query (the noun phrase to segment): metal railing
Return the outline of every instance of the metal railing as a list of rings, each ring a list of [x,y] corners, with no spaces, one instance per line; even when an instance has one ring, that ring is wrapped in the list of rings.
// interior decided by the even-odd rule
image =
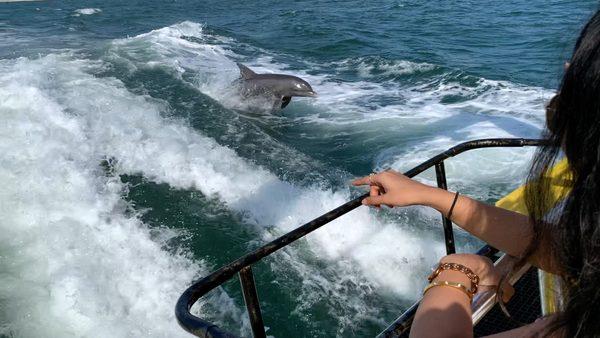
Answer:
[[[224,338],[231,338],[236,336],[220,328],[216,325],[193,315],[189,310],[198,299],[230,279],[238,272],[242,290],[254,337],[261,338],[266,336],[256,288],[251,266],[265,257],[305,236],[313,231],[360,206],[362,199],[368,196],[368,192],[336,208],[313,220],[222,267],[216,271],[196,282],[183,292],[178,300],[175,309],[176,318],[183,329],[199,337]],[[409,177],[413,177],[432,167],[435,167],[437,184],[441,189],[447,189],[444,161],[463,152],[474,149],[497,147],[512,147],[539,146],[543,144],[543,140],[535,139],[511,138],[497,138],[495,139],[482,139],[465,142],[451,148],[439,154],[403,174]],[[391,337],[407,330],[418,306],[417,302],[377,337]],[[442,215],[442,219],[447,253],[455,253],[455,244],[451,221]],[[494,255],[498,250],[485,245],[478,253],[489,256]]]

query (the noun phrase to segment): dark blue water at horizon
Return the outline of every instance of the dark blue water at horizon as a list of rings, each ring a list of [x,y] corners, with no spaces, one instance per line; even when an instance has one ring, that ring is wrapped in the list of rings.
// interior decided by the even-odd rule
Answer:
[[[368,4],[361,1],[295,2],[263,1],[259,4],[222,1],[171,1],[156,3],[142,1],[108,4],[104,1],[60,2],[2,3],[0,10],[4,31],[25,42],[20,48],[5,48],[1,55],[8,56],[31,55],[31,50],[82,46],[92,40],[116,39],[139,34],[187,20],[204,24],[216,33],[234,37],[240,42],[317,62],[331,62],[353,57],[376,56],[391,60],[398,59],[430,63],[471,72],[475,75],[500,80],[509,80],[529,85],[551,87],[556,85],[563,64],[568,58],[579,29],[597,6],[596,1],[546,1],[538,5],[533,2],[508,1],[501,4],[485,1],[468,1],[442,4],[429,2],[395,0]],[[103,8],[102,14],[93,16],[73,16],[74,9],[87,8]]]

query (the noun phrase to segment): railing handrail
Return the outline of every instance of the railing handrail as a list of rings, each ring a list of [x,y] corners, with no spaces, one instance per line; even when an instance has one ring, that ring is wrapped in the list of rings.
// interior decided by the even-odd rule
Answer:
[[[369,195],[367,193],[353,199],[282,236],[224,266],[207,276],[194,283],[184,291],[178,300],[175,309],[175,315],[180,325],[187,331],[199,337],[236,337],[215,325],[191,314],[190,309],[199,298],[231,278],[245,268],[249,268],[253,264],[265,257],[305,236],[313,231],[362,205],[361,201]],[[413,177],[451,157],[472,149],[495,147],[517,147],[542,145],[545,141],[537,139],[515,138],[493,138],[473,140],[461,143],[435,156],[404,173],[407,177]],[[262,333],[254,331],[255,336],[264,336],[264,329]],[[257,310],[256,306],[251,308],[247,303],[248,311]],[[442,172],[445,185],[445,174],[442,166]],[[250,286],[254,287],[253,281]],[[449,247],[447,239],[447,249]],[[260,309],[258,315],[260,319]]]

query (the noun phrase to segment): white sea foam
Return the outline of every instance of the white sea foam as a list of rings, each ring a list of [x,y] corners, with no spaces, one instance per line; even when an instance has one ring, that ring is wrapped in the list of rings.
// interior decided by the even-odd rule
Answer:
[[[188,21],[159,29],[133,37],[114,41],[111,50],[111,55],[115,61],[127,63],[132,71],[140,67],[169,67],[178,77],[192,76],[186,79],[200,91],[218,101],[227,108],[248,111],[258,110],[269,111],[273,105],[273,101],[259,97],[249,99],[241,97],[235,83],[239,76],[239,69],[236,64],[236,60],[240,60],[242,56],[232,51],[231,46],[237,43],[233,40],[222,36],[203,34],[203,25]],[[248,64],[254,70],[259,73],[285,72],[279,64],[263,62],[273,59],[267,56]],[[316,78],[311,80],[311,84],[317,83]],[[304,76],[304,71],[297,75]]]
[[[544,88],[519,85],[505,81],[495,81],[481,78],[472,85],[462,84],[447,73],[420,84],[408,86],[391,81],[381,82],[367,81],[373,69],[391,74],[404,74],[432,70],[436,66],[425,63],[416,63],[402,60],[386,61],[360,58],[356,60],[348,60],[329,64],[332,71],[356,68],[358,73],[365,75],[365,80],[349,82],[341,81],[330,74],[313,74],[309,69],[316,66],[307,63],[308,70],[294,70],[293,73],[307,80],[320,95],[317,99],[294,99],[319,107],[318,111],[297,117],[301,122],[326,124],[362,124],[378,120],[398,120],[398,124],[403,125],[412,121],[422,124],[464,113],[489,116],[506,115],[537,128],[543,121],[542,106],[552,93]],[[148,66],[168,66],[181,76],[191,74],[198,89],[229,107],[239,106],[239,97],[234,97],[231,83],[240,76],[235,61],[245,57],[232,51],[232,47],[242,45],[231,38],[205,34],[201,24],[186,21],[175,25],[159,29],[127,39],[118,40],[113,43],[113,54],[133,67]],[[247,63],[252,69],[260,73],[290,73],[288,65],[276,61],[272,53],[254,48],[263,55]],[[455,103],[445,102],[450,96],[455,98]],[[510,129],[500,125],[499,130]],[[385,104],[378,103],[383,97]]]
[[[463,84],[451,73],[433,77],[429,80],[416,85],[406,85],[392,81],[377,82],[369,81],[374,71],[398,75],[429,71],[435,68],[432,64],[410,62],[402,60],[393,61],[361,59],[331,63],[329,73],[317,75],[309,70],[313,68],[324,69],[307,63],[307,70],[289,70],[288,64],[277,62],[273,54],[267,51],[257,50],[262,55],[246,64],[259,73],[292,73],[306,79],[319,94],[318,99],[296,98],[293,102],[314,106],[300,115],[293,116],[295,123],[315,123],[321,125],[338,125],[361,128],[366,124],[384,121],[387,125],[396,124],[400,128],[408,128],[456,118],[479,121],[492,117],[502,117],[493,121],[500,133],[520,133],[520,136],[533,136],[543,123],[543,106],[552,94],[548,89],[480,78],[470,85]],[[178,75],[192,74],[192,84],[205,94],[210,96],[230,108],[243,109],[253,105],[241,99],[231,84],[240,76],[234,61],[245,58],[232,51],[233,47],[241,45],[234,40],[204,33],[201,25],[191,22],[184,22],[127,39],[119,40],[114,43],[115,53],[135,62],[137,66],[170,66]],[[354,66],[364,79],[352,82],[340,81],[330,71],[347,70]],[[455,143],[464,139],[454,138]]]
[[[122,154],[117,154],[124,171],[141,170],[144,175],[154,180],[182,188],[194,187],[209,195],[217,194],[231,209],[241,212],[246,217],[246,221],[264,226],[275,226],[278,234],[289,230],[345,202],[349,197],[348,192],[331,193],[314,188],[299,187],[280,181],[277,177],[263,169],[250,166],[232,151],[217,145],[207,139],[198,140],[200,136],[188,136],[189,132],[177,128],[177,134],[190,140],[182,141],[161,136],[156,138],[161,144],[146,144],[152,150],[142,150],[139,143],[133,143],[131,149],[127,148],[127,142],[113,138]],[[312,236],[311,247],[323,258],[339,263],[339,280],[353,280],[358,270],[374,289],[388,290],[411,299],[421,282],[418,276],[424,272],[416,266],[425,267],[441,254],[441,243],[418,238],[423,235],[406,232],[397,226],[380,221],[365,209],[354,212],[350,222],[343,219],[320,230]],[[239,57],[224,46],[217,44],[200,43],[206,39],[200,25],[187,22],[115,42],[112,51],[117,60],[131,62],[132,69],[149,66],[169,67],[183,78],[189,72],[193,73],[199,90],[216,98],[224,94],[219,91],[222,83],[228,83],[238,77],[238,69],[230,58]],[[301,262],[294,262],[297,272],[306,277],[306,283],[325,284],[318,281],[319,272]],[[250,65],[258,72],[274,71],[256,62]],[[364,301],[352,300],[360,303],[354,308],[367,310]],[[215,85],[211,80],[219,77],[226,80]],[[336,282],[330,282],[329,293],[336,289]],[[338,299],[348,299],[346,295],[338,293]],[[266,240],[272,235],[265,231]],[[190,42],[189,35],[198,40]],[[157,132],[162,128],[151,128]]]
[[[102,12],[102,10],[98,8],[81,8],[83,9],[78,9],[74,11],[74,16],[89,15],[97,14],[98,13]]]
[[[414,85],[403,85],[392,81],[376,82],[365,80],[350,82],[339,81],[329,74],[315,75],[308,71],[293,72],[309,81],[320,95],[316,101],[303,100],[317,108],[295,117],[297,123],[310,123],[322,126],[330,125],[361,129],[382,121],[388,126],[396,126],[401,129],[431,127],[438,132],[434,137],[398,148],[392,147],[381,151],[374,164],[376,168],[407,169],[452,145],[469,139],[487,137],[536,137],[543,120],[543,103],[552,95],[549,90],[502,81],[468,78],[466,84],[458,80],[462,75],[454,71]],[[231,50],[238,43],[232,40],[204,33],[200,24],[185,22],[114,43],[114,53],[133,63],[133,67],[156,66],[170,67],[180,76],[192,74],[193,84],[201,91],[227,105],[226,101],[229,94],[224,88],[237,77],[237,70],[232,59],[243,58]],[[458,177],[470,185],[497,180],[501,183],[517,184],[532,152],[519,149],[491,150],[462,155],[460,161],[449,161],[447,170],[450,177]],[[252,205],[261,199],[253,197],[251,203],[241,198],[239,192],[234,191],[235,200],[229,200],[230,196],[221,196],[236,210],[255,210],[247,214],[253,223],[279,224],[283,230],[308,218],[292,218],[291,222],[282,222],[279,208],[268,208],[268,203],[258,208]],[[256,181],[250,190],[260,194],[278,196],[277,200],[295,201],[294,197],[314,194],[265,176],[259,185]],[[264,56],[252,60],[247,64],[257,72],[286,72],[288,65],[277,62],[274,56],[267,51],[261,51]],[[397,61],[378,66],[377,71],[390,71],[396,75],[419,71],[429,71],[434,66]],[[297,211],[300,215],[317,215],[328,208],[318,208],[319,212]],[[182,179],[179,173],[170,178],[161,178],[173,184]],[[340,203],[346,198],[341,194],[328,198]],[[213,193],[217,188],[204,187],[206,193]],[[351,62],[343,62],[338,66],[346,69]],[[183,187],[192,183],[179,182]],[[299,203],[298,207],[306,207],[305,203]],[[290,210],[289,206],[281,206],[284,210]],[[358,63],[367,65],[364,59]],[[222,182],[233,181],[233,177]],[[371,267],[366,274],[375,269]]]
[[[279,233],[289,230],[340,205],[349,199],[348,191],[334,193],[310,187],[298,187],[280,180],[273,174],[261,168],[250,165],[231,150],[217,145],[213,140],[203,137],[180,126],[173,125],[166,130],[157,126],[149,126],[149,132],[158,134],[144,142],[131,142],[121,139],[119,135],[129,137],[127,133],[113,133],[106,142],[115,143],[114,149],[123,171],[141,170],[146,177],[181,188],[193,187],[210,196],[216,195],[232,209],[243,213],[247,222],[265,226],[275,226]],[[441,252],[441,245],[417,238],[422,235],[408,233],[396,225],[382,222],[365,208],[353,212],[351,217],[334,222],[310,236],[313,247],[322,257],[336,261],[349,259],[361,268],[363,274],[376,285],[410,298],[414,296],[415,286],[422,283],[414,276],[423,271],[416,269],[423,261],[432,262]],[[228,57],[239,57],[224,46],[199,43],[205,39],[201,25],[185,22],[135,37],[114,42],[113,52],[134,62],[133,68],[143,66],[152,61],[154,65],[171,66],[183,75],[189,71],[202,68],[202,75],[211,74],[237,78],[237,67]],[[275,69],[262,66],[260,61],[251,64],[257,72],[271,72]],[[181,38],[191,34],[200,42],[194,42]],[[205,83],[213,90],[219,86],[213,87],[209,81]],[[119,124],[125,126],[133,124],[124,122]],[[381,246],[387,249],[375,249]],[[179,68],[184,63],[186,67]]]
[[[264,232],[265,239],[288,230],[342,203],[349,198],[347,192],[331,192],[293,186],[261,168],[249,164],[233,152],[183,125],[160,118],[161,102],[129,94],[120,82],[113,79],[98,79],[84,72],[100,66],[89,62],[68,60],[65,56],[49,56],[35,61],[24,59],[14,62],[3,62],[0,83],[4,121],[2,149],[2,244],[3,251],[2,302],[12,309],[8,326],[2,330],[21,336],[30,336],[41,326],[58,336],[174,336],[183,334],[174,321],[172,308],[179,293],[200,269],[197,263],[161,248],[172,233],[165,230],[152,237],[147,227],[135,217],[125,215],[121,196],[123,187],[120,181],[105,177],[98,164],[106,155],[118,159],[117,171],[124,173],[141,173],[150,179],[179,188],[195,188],[210,196],[217,196],[232,209],[243,213],[248,222],[276,227],[276,233]],[[320,256],[338,262],[341,279],[325,283],[302,262],[297,262],[295,270],[305,275],[307,285],[329,285],[333,292],[343,280],[361,283],[360,279],[343,271],[361,272],[372,287],[382,287],[410,298],[421,279],[414,276],[416,266],[425,266],[441,253],[440,243],[428,243],[394,225],[381,222],[366,209],[360,209],[310,236],[309,246]],[[239,312],[232,304],[221,316],[235,317],[240,322]],[[361,301],[354,298],[356,311],[369,312]]]
[[[0,112],[2,116],[0,131],[0,215],[0,297],[3,318],[7,320],[0,328],[0,334],[21,337],[38,337],[42,328],[45,336],[62,337],[128,337],[135,336],[172,337],[185,335],[175,322],[172,309],[179,294],[200,272],[205,273],[202,262],[189,259],[187,255],[166,249],[168,240],[178,234],[172,230],[155,228],[151,231],[136,215],[129,215],[121,198],[124,187],[120,180],[106,176],[100,165],[102,158],[109,154],[110,146],[102,143],[111,137],[120,115],[132,113],[140,118],[145,114],[157,121],[159,105],[128,93],[118,82],[108,79],[96,79],[84,71],[97,65],[81,61],[71,61],[67,56],[48,56],[37,60],[0,61]],[[127,132],[133,140],[143,135],[131,125],[118,132]],[[240,316],[238,311],[231,303],[223,315]],[[221,294],[223,305],[227,304],[227,297]]]
[[[421,137],[407,144],[403,139],[400,146],[393,146],[379,151],[373,164],[376,171],[387,169],[406,171],[452,146],[465,141],[484,138],[520,137],[537,138],[545,120],[544,105],[553,94],[551,90],[543,88],[481,78],[468,85],[462,83],[449,74],[433,78],[423,84],[406,86],[392,82],[372,82],[365,80],[350,82],[334,82],[327,76],[315,76],[300,72],[310,83],[314,83],[319,96],[318,101],[313,103],[320,108],[315,112],[295,117],[296,123],[306,123],[325,128],[331,127],[347,132],[371,130],[380,134],[382,129],[393,132],[394,125],[398,130],[434,130],[433,134],[425,138]],[[508,187],[514,187],[523,182],[534,148],[503,148],[472,151],[446,161],[446,170],[451,188],[459,188],[480,198],[498,198],[498,192],[489,191],[489,182]],[[257,59],[254,68],[260,70],[286,68],[267,57]],[[410,72],[431,70],[426,63],[422,65],[409,63]],[[435,175],[431,169],[418,179],[435,184]],[[399,134],[411,136],[411,132],[402,132]],[[375,102],[388,101],[383,106]],[[343,62],[340,67],[347,68],[347,63]]]
[[[1,294],[8,304],[17,304],[10,330],[26,332],[53,320],[52,329],[69,336],[106,329],[104,323],[116,324],[116,336],[134,335],[145,309],[152,308],[150,320],[158,325],[150,334],[159,336],[180,334],[171,316],[174,297],[200,268],[194,262],[162,250],[159,241],[151,239],[145,226],[137,218],[123,216],[119,198],[122,186],[98,173],[98,160],[105,155],[117,158],[119,173],[140,173],[150,179],[179,188],[195,188],[224,202],[229,208],[242,214],[247,222],[266,227],[262,238],[267,240],[347,201],[348,191],[331,192],[312,187],[300,187],[281,180],[268,171],[239,157],[234,151],[220,145],[183,124],[160,117],[163,103],[128,93],[117,79],[98,79],[84,72],[99,65],[52,56],[35,61],[23,60],[5,69],[0,92],[14,108],[9,107],[13,124],[0,134],[26,144],[6,143],[5,161],[16,159],[14,167],[3,166],[1,180],[10,183],[1,201],[22,201],[5,204],[11,221],[2,224],[7,234],[2,243],[17,237],[15,248],[26,248],[25,258],[8,255],[8,261],[19,262],[8,274]],[[399,128],[410,128],[425,123],[440,123],[441,136],[403,149],[388,148],[379,155],[376,166],[402,169],[454,143],[473,137],[515,135],[518,126],[531,133],[540,124],[541,103],[547,95],[547,90],[482,79],[474,87],[442,80],[408,88],[389,83],[336,81],[328,75],[312,75],[307,72],[295,72],[309,81],[320,95],[318,101],[302,101],[317,108],[317,113],[297,117],[297,122],[360,126],[380,120],[397,124]],[[348,282],[365,289],[381,289],[414,299],[426,267],[444,252],[441,244],[403,226],[383,220],[362,207],[309,236],[308,246],[315,255],[334,263],[336,280],[304,262],[300,251],[288,250],[284,262],[306,280],[303,298],[319,297],[318,288],[340,300],[338,308],[352,308],[353,316],[374,314],[362,299],[350,298],[342,285]],[[132,71],[140,67],[165,67],[209,96],[230,107],[228,87],[239,73],[232,59],[242,58],[230,50],[232,40],[203,34],[201,25],[187,22],[114,42],[111,51],[113,60],[126,63]],[[101,263],[93,266],[101,276],[118,275],[117,284],[139,287],[151,295],[141,305],[90,277],[91,270],[71,268],[70,256],[91,257]],[[494,154],[449,164],[446,171],[466,173],[472,183],[480,177],[471,164],[483,161],[497,177],[506,176],[525,162],[525,156],[493,163]],[[258,72],[284,72],[287,67],[268,56],[249,62]],[[122,245],[115,253],[100,250],[102,242],[115,241],[111,236],[128,240],[129,247]],[[159,276],[146,283],[145,262],[161,257],[152,265]],[[18,278],[29,273],[28,282],[40,291],[34,296]],[[74,223],[46,222],[65,218],[63,209],[77,216]],[[397,103],[373,104],[383,95],[397,98]],[[126,257],[133,263],[110,270],[120,257]],[[464,97],[453,104],[443,102],[450,94]],[[23,187],[21,176],[31,177],[29,186]],[[238,316],[232,305],[224,316]],[[27,322],[18,320],[31,308]],[[50,130],[45,119],[52,121],[58,127]],[[57,274],[33,272],[42,270],[61,271]],[[49,315],[42,316],[41,309],[53,309]],[[103,292],[101,303],[91,301]],[[39,230],[44,236],[31,236],[32,231]],[[463,126],[451,133],[449,126]],[[74,238],[73,227],[81,232]],[[49,183],[48,188],[33,183]],[[69,314],[59,318],[60,310]],[[82,192],[89,185],[95,189]]]
[[[333,193],[312,188],[298,187],[280,180],[274,175],[263,169],[248,164],[231,150],[218,145],[212,140],[201,136],[182,126],[174,125],[168,127],[152,126],[146,118],[147,133],[157,134],[141,142],[131,142],[126,128],[122,133],[114,132],[105,142],[114,144],[113,151],[125,172],[140,171],[147,177],[156,181],[168,183],[172,186],[182,188],[193,187],[210,196],[216,195],[231,208],[244,213],[246,221],[264,226],[276,226],[281,232],[289,230],[345,202],[349,197],[348,192]],[[346,257],[355,258],[357,263],[364,268],[364,273],[371,276],[373,280],[411,298],[415,280],[406,274],[414,268],[414,263],[432,259],[438,252],[439,245],[418,241],[394,225],[382,223],[364,208],[353,213],[351,225],[341,220],[330,225],[313,236],[319,252],[329,258],[335,260]],[[384,253],[367,254],[371,247],[379,245],[374,239],[378,233],[386,233],[388,239],[406,238],[405,249],[401,253],[392,249]],[[372,262],[388,260],[411,263],[397,265],[397,269],[390,269],[388,273],[397,274],[394,280],[372,268]],[[133,122],[123,122],[118,124],[125,128]],[[398,242],[394,239],[389,248],[396,247]],[[352,231],[347,231],[347,226],[352,226]],[[128,114],[127,119],[137,118]]]
[[[212,97],[228,108],[243,109],[258,107],[272,108],[269,104],[258,99],[254,102],[249,103],[241,98],[234,84],[235,80],[239,78],[239,70],[234,61],[239,56],[228,48],[229,39],[218,36],[210,36],[212,43],[206,43],[206,37],[203,33],[203,25],[187,21],[175,25],[159,29],[130,38],[114,41],[111,49],[112,57],[119,61],[128,63],[132,70],[142,67],[169,67],[178,76],[186,76],[192,70],[202,69],[202,72],[193,72],[193,84],[203,93]]]
[[[498,148],[474,150],[459,155],[445,161],[445,165],[449,188],[453,190],[459,190],[480,199],[492,199],[501,197],[501,193],[511,188],[515,188],[524,181],[530,160],[535,148],[518,148]],[[480,122],[470,125],[466,128],[456,130],[464,139],[455,140],[450,136],[439,136],[401,149],[393,147],[382,151],[376,160],[375,170],[393,169],[402,172],[407,170],[438,154],[461,141],[493,137],[520,137],[517,135],[501,131],[491,122]],[[417,179],[435,185],[435,174],[433,170],[428,170]],[[504,186],[500,191],[490,190],[490,182],[497,186]]]
[[[378,58],[370,58],[360,57],[355,59],[348,59],[338,62],[330,63],[330,65],[337,69],[349,71],[355,71],[360,76],[366,78],[372,78],[378,76],[384,76],[382,77],[407,75],[434,70],[436,68],[433,64],[412,62],[405,60],[386,60]]]
[[[430,78],[415,85],[405,85],[393,81],[375,82],[367,81],[373,72],[390,72],[396,75],[433,70],[435,66],[404,61],[373,60],[361,58],[329,64],[331,71],[345,71],[354,66],[367,78],[349,83],[337,80],[328,74],[313,74],[307,71],[293,72],[310,82],[319,94],[318,100],[306,99],[301,102],[316,107],[293,117],[295,123],[315,124],[322,128],[329,126],[348,131],[376,129],[383,123],[386,127],[397,126],[398,130],[422,129],[426,126],[438,132],[426,140],[382,150],[376,157],[375,167],[379,169],[387,168],[406,169],[452,145],[474,138],[499,137],[536,137],[544,120],[543,105],[553,93],[547,89],[466,76],[455,71]],[[226,88],[239,76],[233,60],[243,58],[231,50],[238,43],[233,40],[203,33],[202,26],[191,22],[184,22],[130,38],[115,42],[115,53],[139,66],[149,64],[172,67],[180,76],[191,73],[197,89],[229,106],[234,106],[240,100]],[[449,161],[448,170],[450,176],[486,179],[517,183],[532,152],[518,148],[463,154],[460,161]],[[258,73],[287,72],[288,65],[276,61],[275,57],[267,51],[261,51],[262,55],[247,64]],[[308,68],[322,68],[308,64]],[[468,172],[468,175],[454,175]],[[368,69],[368,74],[360,69]]]

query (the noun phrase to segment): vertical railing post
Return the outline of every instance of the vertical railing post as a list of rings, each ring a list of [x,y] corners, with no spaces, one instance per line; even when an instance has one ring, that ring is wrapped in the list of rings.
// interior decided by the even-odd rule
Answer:
[[[442,212],[442,220],[443,224],[445,241],[446,249],[447,254],[455,253],[455,245],[452,224],[451,220],[445,217]],[[444,162],[442,161],[435,165],[436,176],[437,182],[438,187],[442,189],[447,190],[447,186],[445,170]]]
[[[250,266],[246,266],[239,271],[239,276],[244,298],[252,329],[254,338],[265,338],[266,336],[259,302],[252,270]]]

